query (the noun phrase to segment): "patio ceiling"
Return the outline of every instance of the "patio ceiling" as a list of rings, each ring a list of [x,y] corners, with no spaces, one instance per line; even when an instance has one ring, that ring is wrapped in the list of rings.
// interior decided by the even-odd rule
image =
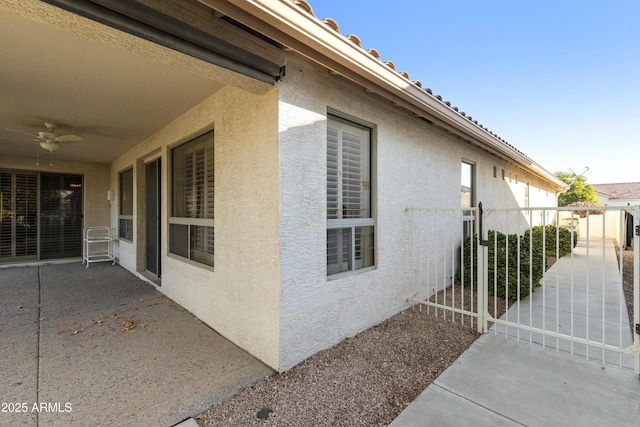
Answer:
[[[196,60],[93,22],[86,24],[88,28],[76,30],[72,21],[88,21],[76,16],[65,21],[65,27],[51,24],[53,11],[60,22],[71,15],[52,6],[37,1],[29,0],[0,7],[0,53],[0,156],[12,156],[49,158],[49,154],[28,136],[17,132],[34,135],[45,130],[44,122],[56,123],[58,135],[73,134],[82,137],[84,141],[64,144],[62,148],[53,152],[53,159],[110,163],[129,149],[155,133],[171,121],[222,87],[222,83],[189,71],[188,67],[175,67],[171,61],[183,63]],[[152,55],[142,55],[138,52],[145,49],[145,43],[150,51],[161,49],[169,60],[162,61]],[[100,26],[101,39],[87,36],[87,31],[96,26]]]

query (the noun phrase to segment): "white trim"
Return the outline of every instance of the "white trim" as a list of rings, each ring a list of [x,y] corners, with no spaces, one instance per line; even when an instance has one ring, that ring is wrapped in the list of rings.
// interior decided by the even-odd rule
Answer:
[[[351,270],[330,275],[327,275],[327,281],[332,281],[337,280],[354,275],[359,274],[363,274],[367,272],[373,271],[377,270],[375,265],[367,267],[355,270]]]
[[[215,272],[215,270],[214,266],[213,266],[196,261],[181,256],[171,252],[169,252],[167,256],[170,258],[189,264],[195,267],[201,268],[212,272]]]
[[[199,218],[179,217],[169,217],[169,224],[187,225],[202,226],[214,226],[214,219]]]
[[[375,227],[375,220],[372,218],[360,218],[356,219],[327,219],[327,229],[336,229],[358,227],[362,227],[371,226]]]
[[[560,188],[565,184],[559,179],[513,147],[422,89],[325,24],[290,1],[258,0],[200,0],[200,2],[245,24],[298,52],[309,59],[326,67],[370,91],[381,95],[394,103],[435,124],[460,136],[498,156],[514,162]]]

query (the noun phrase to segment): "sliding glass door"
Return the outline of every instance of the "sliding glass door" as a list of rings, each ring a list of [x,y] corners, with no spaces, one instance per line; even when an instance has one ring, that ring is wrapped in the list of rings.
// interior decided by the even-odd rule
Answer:
[[[82,256],[82,176],[42,173],[40,177],[40,259],[47,259],[77,257]]]
[[[82,229],[83,225],[82,176],[78,175],[14,171],[2,170],[0,174],[0,262],[14,262],[74,257],[80,257],[82,253]]]
[[[37,205],[37,174],[26,172],[8,172],[0,171],[0,262],[24,261],[37,259],[37,238],[38,228]]]

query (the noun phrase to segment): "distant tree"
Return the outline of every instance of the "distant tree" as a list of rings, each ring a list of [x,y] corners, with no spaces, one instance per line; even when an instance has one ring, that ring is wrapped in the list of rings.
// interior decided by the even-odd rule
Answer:
[[[596,203],[597,201],[594,189],[592,185],[587,183],[585,177],[581,175],[576,176],[572,173],[559,171],[555,173],[556,177],[557,177],[564,182],[570,185],[569,188],[558,196],[558,206],[566,206],[575,202],[583,202]]]
[[[581,218],[586,218],[587,214],[592,215],[603,215],[603,210],[592,209],[584,210],[574,210],[573,213]],[[570,207],[584,207],[591,208],[601,206],[601,205],[597,203],[587,202],[573,202],[565,206]]]

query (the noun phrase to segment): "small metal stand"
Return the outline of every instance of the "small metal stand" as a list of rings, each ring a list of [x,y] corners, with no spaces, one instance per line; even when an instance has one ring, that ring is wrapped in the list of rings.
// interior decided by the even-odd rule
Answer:
[[[83,263],[86,263],[86,268],[88,268],[90,263],[110,261],[115,264],[114,248],[115,232],[114,230],[106,226],[98,226],[94,227],[86,228],[84,232],[84,246]]]

